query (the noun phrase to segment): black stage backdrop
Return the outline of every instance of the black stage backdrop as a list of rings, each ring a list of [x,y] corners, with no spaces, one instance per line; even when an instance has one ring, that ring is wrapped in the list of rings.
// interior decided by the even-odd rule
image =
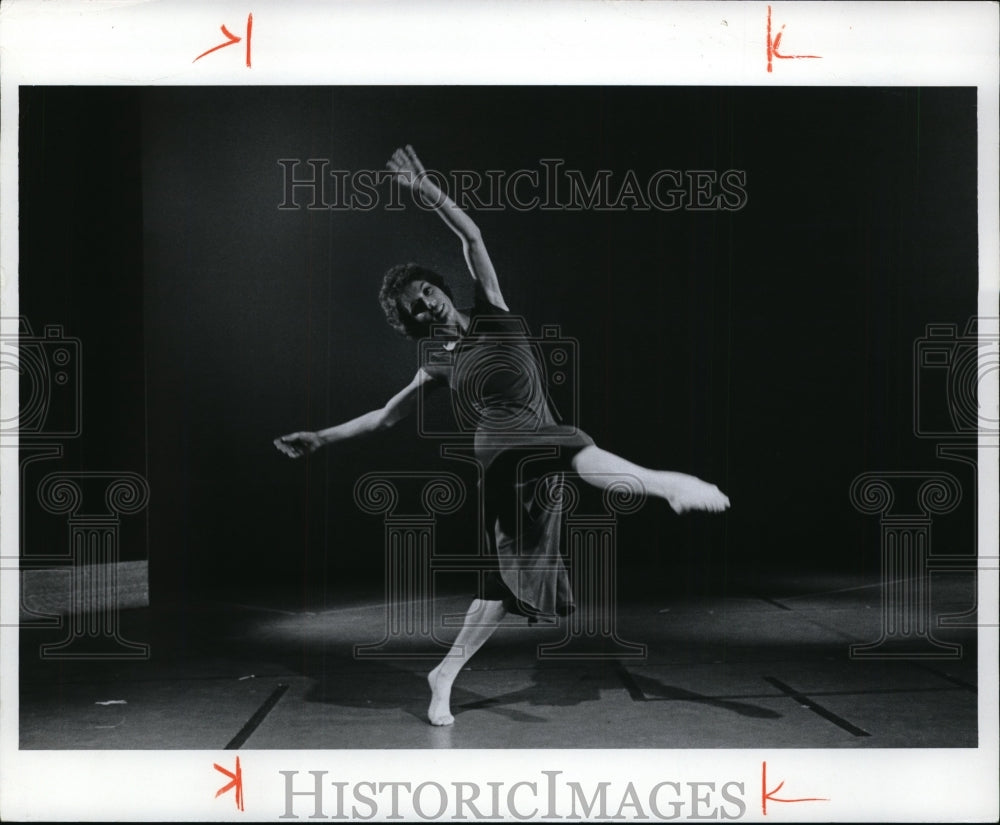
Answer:
[[[538,170],[550,158],[590,179],[608,169],[614,189],[631,169],[643,183],[660,170],[745,171],[747,203],[739,210],[503,210],[475,212],[511,307],[533,325],[557,324],[579,349],[579,406],[569,413],[600,445],[641,463],[691,472],[718,483],[733,499],[726,517],[678,516],[652,501],[620,522],[618,558],[623,595],[660,588],[738,592],[764,571],[878,572],[877,520],[853,510],[848,489],[858,473],[874,470],[945,470],[973,490],[972,469],[935,458],[934,442],[914,437],[914,345],[930,322],[964,325],[977,309],[976,90],[889,88],[234,88],[25,88],[21,105],[21,311],[37,327],[58,322],[84,342],[85,429],[65,459],[82,469],[134,469],[150,481],[149,532],[123,547],[124,558],[149,556],[153,602],[217,594],[315,603],[326,595],[379,584],[384,566],[382,521],[353,504],[353,484],[369,470],[466,470],[437,454],[441,441],[417,438],[414,424],[294,463],[275,451],[270,440],[293,429],[319,429],[379,406],[410,379],[417,366],[416,347],[387,328],[375,299],[382,272],[394,263],[414,260],[442,271],[465,301],[472,295],[458,242],[435,215],[417,208],[309,209],[310,193],[296,189],[297,208],[283,210],[286,159],[300,159],[295,176],[309,176],[308,159],[329,160],[327,171],[380,169],[395,147],[409,141],[435,170]],[[937,552],[969,552],[975,534],[971,495],[960,509],[934,526]],[[474,550],[475,510],[468,507],[439,521],[439,552]],[[50,520],[26,501],[26,522]]]

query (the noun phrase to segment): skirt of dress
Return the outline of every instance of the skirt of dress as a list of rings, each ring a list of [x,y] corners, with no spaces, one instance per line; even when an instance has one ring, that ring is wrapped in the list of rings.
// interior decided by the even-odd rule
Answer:
[[[525,616],[532,622],[553,620],[574,610],[573,596],[561,549],[562,512],[559,490],[573,455],[594,442],[582,431],[555,425],[535,434],[525,443],[480,452],[485,468],[483,479],[485,511],[483,525],[488,552],[497,559],[497,569],[483,576],[478,598],[503,602],[509,612]]]

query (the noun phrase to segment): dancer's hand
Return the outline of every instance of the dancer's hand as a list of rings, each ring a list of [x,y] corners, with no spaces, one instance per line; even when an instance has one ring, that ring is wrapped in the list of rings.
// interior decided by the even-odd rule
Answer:
[[[324,444],[316,432],[297,432],[276,438],[273,442],[275,447],[281,452],[294,459],[313,452]]]
[[[404,148],[397,148],[386,165],[389,170],[395,173],[395,178],[399,184],[411,188],[419,188],[422,182],[427,180],[425,169],[411,145],[407,144]]]

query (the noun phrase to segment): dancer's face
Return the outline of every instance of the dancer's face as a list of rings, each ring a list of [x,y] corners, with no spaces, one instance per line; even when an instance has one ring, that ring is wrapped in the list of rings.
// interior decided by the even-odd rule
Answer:
[[[423,324],[443,324],[454,326],[458,325],[457,311],[446,293],[435,285],[423,280],[416,280],[407,285],[400,296],[402,307],[417,322]]]

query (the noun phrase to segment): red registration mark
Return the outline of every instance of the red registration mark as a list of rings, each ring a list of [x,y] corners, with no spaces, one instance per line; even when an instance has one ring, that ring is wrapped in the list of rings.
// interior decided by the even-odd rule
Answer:
[[[778,49],[785,26],[784,24],[775,36],[772,37],[772,10],[769,4],[767,12],[767,72],[773,72],[773,59],[818,59],[822,56],[814,55],[787,55],[779,53]]]
[[[236,757],[235,768],[232,772],[214,762],[214,768],[230,779],[231,781],[217,791],[216,798],[232,789],[235,794],[235,801],[238,810],[243,811],[244,809],[242,775],[240,760],[238,756]]]
[[[244,38],[232,34],[223,23],[220,28],[223,34],[228,40],[207,50],[195,58],[192,62],[195,62],[208,55],[220,49],[242,42]],[[245,45],[246,67],[251,68],[251,42],[253,18],[252,12],[247,17],[245,36],[246,47]]]

